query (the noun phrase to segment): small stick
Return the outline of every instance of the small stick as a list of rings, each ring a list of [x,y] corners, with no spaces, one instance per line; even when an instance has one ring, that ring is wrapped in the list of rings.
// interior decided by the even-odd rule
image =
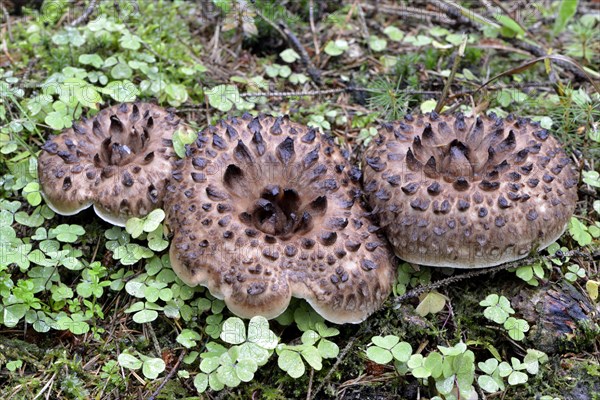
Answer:
[[[439,280],[430,284],[424,285],[411,290],[403,295],[396,297],[393,301],[395,304],[395,308],[399,308],[401,303],[406,300],[417,297],[422,293],[453,284],[462,280],[472,278],[480,275],[489,274],[529,264],[539,260],[548,259],[558,257],[554,254],[544,256],[535,256],[503,264],[490,268],[485,268],[478,270]],[[564,257],[579,256],[587,256],[587,254],[582,252],[578,249],[574,249],[563,254]]]
[[[370,11],[375,11],[387,14],[422,20],[431,20],[451,24],[455,22],[455,21],[447,16],[447,15],[436,12],[423,9],[405,6],[398,7],[380,4],[376,6],[371,4],[361,3],[361,7]]]
[[[314,17],[314,0],[310,0],[309,5],[309,18],[312,36],[313,36],[313,44],[315,51],[315,55],[317,59],[317,63],[318,62],[320,54],[320,48],[316,31]]]
[[[171,380],[177,371],[186,354],[186,349],[183,349],[179,357],[178,358],[176,363],[168,374],[164,379],[159,386],[155,391],[148,399],[149,400],[155,400],[158,395],[159,395],[163,388],[169,380]]]
[[[95,9],[97,4],[97,0],[91,0],[89,5],[82,15],[74,20],[71,24],[72,27],[75,27],[87,21],[92,13],[93,13]]]
[[[298,52],[301,58],[302,63],[306,69],[313,82],[319,86],[322,84],[320,74],[321,76],[321,71],[317,69],[310,59],[306,50],[294,33],[288,27],[283,20],[278,21],[279,26],[284,33],[287,38],[289,45],[294,48],[294,50]]]
[[[314,368],[311,368],[310,373],[308,386],[306,399],[309,400],[311,399],[311,392],[313,383],[314,373]]]
[[[458,48],[455,55],[454,62],[452,67],[451,72],[446,83],[444,87],[441,95],[435,108],[435,113],[440,113],[442,109],[458,68],[463,56],[467,41],[467,36],[464,34],[462,42]]]
[[[0,4],[0,10],[1,10],[6,21],[8,32],[9,38],[11,42],[15,42],[14,41],[12,33],[11,22],[10,15],[7,10],[5,6],[3,1],[1,1]]]
[[[320,392],[331,377],[331,376],[338,368],[342,361],[343,361],[361,332],[359,329],[355,334],[350,340],[338,356],[337,360],[320,383],[319,385],[312,394],[310,400],[315,399]]]

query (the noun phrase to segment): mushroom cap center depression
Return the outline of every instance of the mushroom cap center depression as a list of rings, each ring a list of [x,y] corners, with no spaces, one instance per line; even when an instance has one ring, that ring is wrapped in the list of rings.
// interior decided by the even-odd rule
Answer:
[[[141,132],[133,125],[130,131],[126,131],[125,127],[116,115],[112,115],[110,119],[109,136],[104,139],[98,152],[94,157],[94,162],[97,167],[116,166],[123,166],[132,162],[138,154],[143,154],[150,140],[148,129],[152,127],[153,123],[153,119],[149,118],[148,123],[148,127],[143,127]],[[149,152],[143,156],[144,164],[149,163],[154,157],[154,152]],[[99,125],[94,121],[93,129],[100,129]]]
[[[469,129],[463,117],[459,115],[456,119],[454,128],[444,121],[439,122],[437,129],[433,129],[430,123],[425,124],[422,135],[414,137],[412,144],[407,152],[406,159],[409,169],[421,169],[427,178],[436,179],[442,179],[447,182],[479,182],[494,168],[502,167],[502,162],[515,150],[516,144],[515,132],[510,129],[507,133],[502,125],[486,127],[481,119],[477,119]],[[406,124],[400,122],[401,126]]]
[[[307,196],[299,185],[293,183],[293,179],[289,180],[289,175],[284,171],[279,171],[277,167],[274,173],[283,179],[269,179],[274,182],[254,188],[259,190],[254,190],[247,194],[245,199],[241,199],[241,212],[238,218],[245,224],[269,235],[285,240],[290,238],[294,235],[309,233],[317,222],[326,212],[328,203],[326,196]],[[239,186],[250,187],[255,177],[250,177],[240,168],[234,164],[229,164],[223,176],[224,186],[233,194],[237,194]],[[280,182],[288,180],[287,184]]]

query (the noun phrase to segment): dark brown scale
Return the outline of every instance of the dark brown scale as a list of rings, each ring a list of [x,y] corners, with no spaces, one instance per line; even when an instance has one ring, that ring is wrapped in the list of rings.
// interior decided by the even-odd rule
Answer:
[[[426,199],[415,199],[410,202],[411,207],[416,210],[422,211],[426,211],[430,205],[430,201]]]
[[[414,182],[406,185],[401,188],[404,193],[408,195],[411,195],[417,192],[419,188],[420,185],[418,183],[414,183]]]
[[[458,210],[461,211],[466,211],[470,206],[470,202],[467,201],[462,199],[459,199],[457,206]]]
[[[469,189],[470,186],[469,183],[465,177],[458,177],[453,184],[454,189],[458,191],[464,191],[468,189]]]
[[[441,185],[437,182],[433,182],[427,189],[428,193],[433,196],[440,194],[441,190]]]
[[[500,187],[500,183],[498,182],[493,182],[486,180],[480,181],[479,188],[487,192],[495,191],[496,190]]]
[[[498,205],[501,209],[505,209],[511,207],[511,205],[505,197],[501,196],[498,199]]]

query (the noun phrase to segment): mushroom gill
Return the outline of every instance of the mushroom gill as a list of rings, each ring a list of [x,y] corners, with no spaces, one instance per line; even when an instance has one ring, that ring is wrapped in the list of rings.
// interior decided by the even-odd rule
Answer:
[[[96,212],[103,219],[113,224],[123,226],[130,216],[142,216],[161,206],[166,184],[171,177],[172,167],[171,137],[181,121],[172,113],[150,103],[123,104],[101,110],[93,119],[86,119],[47,141],[43,146],[38,161],[38,173],[43,195],[51,209],[62,215],[73,215],[93,204]]]
[[[378,236],[377,228],[370,224],[359,204],[361,193],[357,183],[360,173],[351,168],[330,139],[325,139],[314,130],[289,121],[288,117],[261,116],[254,118],[247,114],[240,118],[227,119],[202,131],[197,140],[188,150],[188,158],[178,161],[165,200],[168,224],[173,234],[170,252],[172,266],[180,278],[189,285],[205,285],[215,297],[223,299],[231,311],[242,317],[262,316],[274,318],[286,309],[292,296],[306,299],[324,318],[336,323],[359,323],[377,309],[389,294],[394,278],[394,269],[386,242]]]
[[[524,257],[531,252],[543,249],[561,236],[574,210],[577,197],[578,172],[556,139],[534,122],[510,116],[504,120],[493,115],[474,118],[461,115],[447,116],[432,113],[425,116],[406,116],[403,120],[383,125],[372,145],[364,155],[364,187],[369,200],[399,257],[407,261],[425,265],[460,268],[476,268],[492,266]]]

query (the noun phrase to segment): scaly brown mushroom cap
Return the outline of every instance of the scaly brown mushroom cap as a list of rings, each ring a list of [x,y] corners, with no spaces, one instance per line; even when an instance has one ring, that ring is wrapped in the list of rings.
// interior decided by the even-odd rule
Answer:
[[[493,115],[471,118],[462,115],[442,116],[432,113],[427,116],[406,116],[404,120],[384,125],[379,131],[380,135],[364,156],[364,186],[370,201],[399,257],[407,261],[425,265],[460,268],[476,268],[492,266],[522,258],[532,251],[543,249],[561,236],[576,205],[578,173],[558,142],[536,123],[510,116],[505,121]]]
[[[230,310],[242,317],[262,316],[274,318],[286,309],[292,296],[306,299],[324,318],[337,323],[359,323],[378,308],[389,294],[394,280],[394,269],[386,242],[376,235],[377,228],[370,224],[358,202],[361,192],[357,185],[357,170],[349,171],[350,167],[331,140],[324,139],[312,129],[292,122],[286,117],[261,116],[254,118],[247,114],[243,118],[223,121],[201,132],[197,141],[188,150],[188,158],[179,162],[181,168],[175,171],[165,199],[168,223],[174,235],[170,248],[171,263],[178,276],[189,285],[205,285],[214,296],[224,300]]]
[[[51,209],[62,215],[73,215],[93,204],[96,212],[103,219],[113,224],[123,226],[129,217],[142,216],[161,206],[166,184],[171,177],[172,165],[170,159],[173,155],[171,138],[180,121],[175,115],[155,105],[147,103],[124,103],[100,111],[93,119],[86,119],[47,141],[43,146],[38,161],[38,173],[43,195]]]

